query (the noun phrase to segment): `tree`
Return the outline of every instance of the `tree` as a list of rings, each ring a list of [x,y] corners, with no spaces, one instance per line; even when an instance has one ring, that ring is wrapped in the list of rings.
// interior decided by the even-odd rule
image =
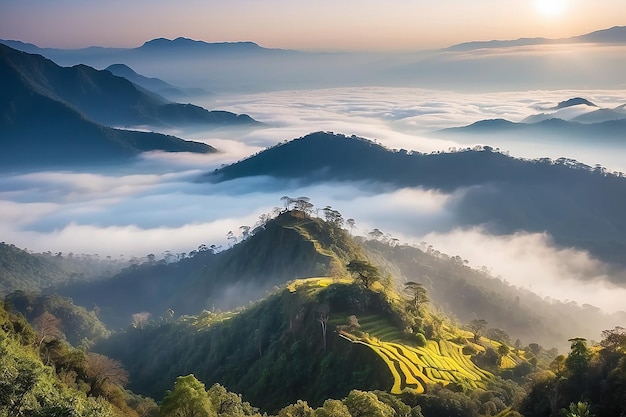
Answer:
[[[134,328],[143,329],[144,327],[147,323],[151,315],[149,312],[140,312],[132,314],[132,325]]]
[[[381,278],[378,269],[373,265],[367,261],[363,260],[353,259],[346,267],[347,271],[358,278],[366,289],[370,289],[373,283],[380,281]]]
[[[350,218],[346,220],[346,223],[350,231],[350,235],[352,235],[353,231],[353,230],[355,227],[356,222],[355,221],[353,218]]]
[[[474,341],[477,342],[480,340],[481,333],[486,327],[488,323],[486,320],[482,319],[474,319],[469,323],[468,327],[474,334]]]
[[[590,353],[586,343],[587,342],[585,338],[574,338],[569,340],[571,343],[571,350],[565,361],[565,365],[574,377],[581,377],[586,372],[589,367],[590,361]]]
[[[160,408],[160,412],[163,417],[216,417],[217,414],[212,405],[211,401],[203,383],[197,380],[193,374],[185,376],[179,376],[175,381],[173,391],[168,391],[163,399]]]
[[[384,235],[384,233],[377,228],[374,229],[368,233],[368,237],[372,240],[377,240],[381,239]]]
[[[424,288],[423,284],[410,281],[404,284],[404,292],[409,296],[410,308],[413,312],[418,312],[420,306],[424,303],[428,302],[429,300],[426,289]]]
[[[592,417],[590,410],[589,403],[579,401],[579,402],[570,404],[569,409],[566,414],[567,417]]]
[[[293,202],[294,206],[294,210],[296,210],[302,212],[306,215],[310,215],[313,209],[314,205],[310,202],[310,198],[308,197],[303,196],[296,198]]]
[[[320,316],[318,320],[320,322],[322,330],[323,342],[323,348],[325,352],[327,345],[327,329],[329,318],[329,308],[328,304],[324,304],[317,310],[320,312]]]
[[[110,358],[106,356],[95,353],[88,353],[86,359],[86,371],[88,380],[90,384],[90,388],[89,395],[95,396],[99,396],[104,393],[103,388],[108,383],[123,387],[128,381],[128,374],[119,361]]]
[[[308,405],[306,401],[297,400],[296,404],[289,405],[280,410],[278,417],[315,417],[315,411]]]
[[[285,195],[286,196],[281,197],[281,199],[280,199],[283,203],[285,207],[285,209],[287,212],[290,208],[291,204],[293,204],[295,200],[290,197]]]
[[[240,230],[242,239],[247,239],[250,235],[250,226],[244,225],[242,226],[240,226],[239,229]]]
[[[602,336],[603,340],[599,343],[603,348],[611,352],[622,353],[626,353],[626,329],[617,325],[614,329],[610,330],[606,330],[602,331]]]
[[[316,409],[315,414],[316,417],[351,417],[350,413],[347,407],[339,400],[331,399],[327,399],[324,403],[322,407]]]
[[[63,334],[59,327],[61,321],[52,314],[46,311],[33,320],[33,328],[38,335],[38,347],[40,347],[46,338],[59,338],[63,336]]]
[[[379,400],[374,393],[356,390],[352,390],[344,401],[345,406],[347,407],[352,417],[391,417],[395,414],[393,409]]]

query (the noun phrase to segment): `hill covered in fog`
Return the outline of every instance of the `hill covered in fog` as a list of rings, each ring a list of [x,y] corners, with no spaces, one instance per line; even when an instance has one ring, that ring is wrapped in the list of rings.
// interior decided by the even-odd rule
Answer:
[[[344,181],[358,181],[396,187],[419,187],[438,190],[448,193],[463,191],[454,207],[455,215],[464,225],[482,225],[492,232],[500,234],[510,234],[518,231],[547,232],[559,246],[585,249],[600,259],[624,266],[625,262],[622,254],[626,248],[626,221],[622,213],[626,207],[626,179],[607,172],[600,167],[590,167],[568,159],[552,160],[548,159],[528,160],[511,157],[487,147],[463,150],[459,152],[423,154],[404,150],[393,151],[368,140],[329,133],[317,132],[268,149],[249,158],[206,174],[199,180],[216,182],[261,175],[287,179],[297,179],[305,183]]]

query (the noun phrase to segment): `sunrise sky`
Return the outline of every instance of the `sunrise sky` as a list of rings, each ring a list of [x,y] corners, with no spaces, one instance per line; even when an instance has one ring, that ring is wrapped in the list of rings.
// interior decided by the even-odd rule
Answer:
[[[471,40],[514,39],[521,37],[566,37],[626,24],[626,0],[396,0],[392,1],[354,0],[174,0],[0,0],[0,38],[19,40],[45,47],[77,48],[95,45],[101,46],[134,47],[156,37],[175,38],[181,36],[210,42],[251,40],[267,47],[318,50],[411,50],[446,47],[452,44]]]

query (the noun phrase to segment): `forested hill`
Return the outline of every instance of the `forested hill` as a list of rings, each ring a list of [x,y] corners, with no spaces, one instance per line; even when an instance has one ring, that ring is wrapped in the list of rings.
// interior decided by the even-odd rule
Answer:
[[[131,324],[133,314],[147,312],[155,319],[166,316],[166,311],[172,310],[177,314],[196,314],[205,309],[230,309],[245,305],[250,301],[264,297],[276,285],[281,285],[292,279],[331,274],[360,253],[359,247],[347,238],[347,232],[320,219],[303,216],[300,211],[284,212],[277,217],[245,231],[245,239],[227,250],[220,251],[215,248],[203,246],[188,257],[175,263],[149,262],[131,267],[109,280],[58,287],[56,291],[73,299],[75,303],[91,309],[98,306],[103,322],[115,329]]]
[[[421,187],[449,192],[461,189],[466,191],[459,199],[455,214],[460,225],[485,225],[494,233],[511,233],[521,230],[532,232],[548,232],[560,246],[583,248],[602,259],[626,266],[626,217],[622,215],[626,208],[626,178],[608,173],[600,168],[591,168],[572,160],[560,159],[555,161],[548,159],[528,160],[511,157],[487,147],[456,152],[423,154],[404,150],[393,151],[366,139],[321,132],[317,132],[268,149],[247,159],[207,174],[199,180],[218,182],[259,175],[296,179],[309,183],[327,181],[367,181],[383,183],[397,187]]]

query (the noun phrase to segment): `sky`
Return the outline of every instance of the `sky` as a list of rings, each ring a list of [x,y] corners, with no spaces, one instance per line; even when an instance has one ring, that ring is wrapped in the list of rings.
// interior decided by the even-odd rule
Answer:
[[[522,37],[570,37],[626,23],[626,2],[622,0],[397,0],[384,2],[379,0],[318,0],[314,1],[292,0],[131,0],[109,0],[105,1],[83,0],[0,0],[0,38],[24,41],[43,47],[76,48],[91,46],[136,47],[148,40],[159,37],[175,38],[180,36],[210,42],[251,40],[267,47],[307,50],[413,50],[440,48],[465,41],[500,39],[516,39]]]

